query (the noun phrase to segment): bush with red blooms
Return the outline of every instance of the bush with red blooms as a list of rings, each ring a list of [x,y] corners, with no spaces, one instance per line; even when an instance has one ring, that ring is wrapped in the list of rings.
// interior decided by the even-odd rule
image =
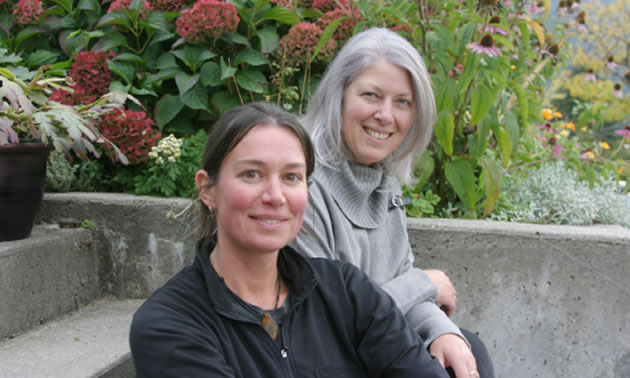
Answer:
[[[317,24],[308,22],[303,22],[292,26],[288,33],[280,39],[280,46],[279,53],[285,55],[287,63],[297,65],[301,64],[308,61],[315,51],[318,42],[323,31]],[[336,47],[336,42],[331,38],[322,48],[318,54],[326,60],[332,58]]]
[[[176,22],[176,33],[190,43],[202,43],[227,33],[235,31],[240,21],[236,7],[230,2],[218,0],[199,0],[194,4],[192,8],[182,12]]]
[[[91,51],[82,51],[74,57],[69,76],[72,78],[75,84],[72,86],[73,92],[61,89],[56,89],[50,97],[51,100],[67,105],[87,104],[92,102],[102,95],[108,92],[112,80],[110,71],[108,67],[108,61],[115,56],[113,50],[108,53]]]
[[[137,112],[123,108],[109,113],[99,121],[99,128],[103,136],[118,147],[128,159],[130,164],[137,164],[147,160],[152,147],[156,145],[161,136],[160,132],[152,128],[153,122],[150,118],[147,118],[145,112]],[[103,145],[105,153],[110,157],[114,154],[114,150],[105,143]]]
[[[355,19],[349,18],[339,24],[332,37],[338,44],[342,44],[351,37],[352,37],[355,25]],[[322,29],[323,30],[336,19],[349,16],[347,12],[340,8],[336,8],[323,14],[318,21]],[[352,8],[355,18],[359,19],[360,15],[359,9],[356,6]]]
[[[124,9],[128,9],[132,1],[133,0],[114,0],[111,4],[107,12],[108,13]],[[144,19],[153,9],[152,5],[148,1],[142,0],[142,6],[141,17]]]
[[[14,19],[17,24],[37,24],[39,21],[39,17],[43,14],[44,10],[41,0],[19,0],[19,2],[14,6],[12,14]]]
[[[150,0],[151,5],[156,9],[163,12],[178,12],[182,5],[182,0]]]
[[[337,1],[341,4],[341,6],[347,9],[347,1],[345,0],[313,0],[312,2],[312,6],[319,9],[324,12],[330,11],[339,8]]]

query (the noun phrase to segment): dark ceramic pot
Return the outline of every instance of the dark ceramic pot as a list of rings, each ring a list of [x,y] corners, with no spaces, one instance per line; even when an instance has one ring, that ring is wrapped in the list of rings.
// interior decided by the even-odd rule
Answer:
[[[0,242],[27,238],[31,233],[35,219],[43,198],[47,159],[50,149],[42,143],[18,143],[0,146]]]

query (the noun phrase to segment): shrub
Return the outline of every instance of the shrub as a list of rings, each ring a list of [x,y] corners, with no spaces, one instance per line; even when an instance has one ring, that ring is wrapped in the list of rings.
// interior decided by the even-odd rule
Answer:
[[[149,151],[157,142],[161,136],[160,132],[152,128],[153,122],[150,118],[147,118],[145,112],[137,112],[123,108],[123,110],[116,110],[107,114],[99,123],[99,127],[103,135],[113,143],[118,146],[123,153],[127,156],[130,164],[137,164],[147,160]],[[106,144],[104,146],[105,153],[109,155],[113,153],[112,149]]]
[[[39,17],[43,14],[44,10],[41,0],[21,0],[13,7],[13,15],[14,19],[17,24],[37,24],[39,20]]]
[[[188,42],[193,44],[205,42],[211,39],[236,30],[239,20],[238,13],[235,6],[229,2],[217,0],[198,0],[191,9],[183,11],[180,16],[176,21],[177,25],[176,32]]]

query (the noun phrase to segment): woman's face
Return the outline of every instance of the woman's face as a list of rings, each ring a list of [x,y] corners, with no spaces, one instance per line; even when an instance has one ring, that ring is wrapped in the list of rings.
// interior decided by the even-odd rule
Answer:
[[[271,125],[259,125],[251,129],[248,133],[225,158],[221,165],[217,184],[208,189],[208,205],[212,206],[216,213],[218,241],[221,248],[230,248],[250,253],[258,251],[269,252],[276,251],[286,245],[295,238],[301,225],[308,198],[307,190],[305,157],[301,143],[297,137],[291,130]]]
[[[398,148],[405,138],[411,125],[413,104],[414,99],[411,82],[407,71],[381,58],[361,72],[348,86],[345,90],[342,111],[342,135],[345,144],[352,154],[355,161],[364,165],[369,165],[382,161]]]

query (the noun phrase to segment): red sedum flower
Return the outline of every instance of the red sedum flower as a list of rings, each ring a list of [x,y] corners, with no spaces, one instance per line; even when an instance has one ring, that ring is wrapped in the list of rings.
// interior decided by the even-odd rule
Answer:
[[[147,118],[145,112],[137,112],[123,108],[120,110],[115,110],[107,114],[99,123],[99,128],[103,136],[119,148],[124,155],[128,158],[130,164],[137,164],[148,159],[148,155],[152,147],[156,145],[161,136],[160,132],[152,128],[153,122],[150,118]],[[114,156],[114,149],[106,143],[103,146],[106,154],[111,157]]]
[[[323,31],[317,24],[307,22],[303,22],[292,26],[288,33],[280,39],[280,53],[285,55],[289,64],[301,64],[307,62],[313,54]],[[326,59],[332,58],[336,47],[336,42],[331,38],[324,47],[318,53]]]
[[[240,21],[236,7],[230,2],[218,0],[200,0],[195,3],[191,9],[182,12],[176,22],[176,32],[189,43],[201,43],[207,41],[212,38],[216,38],[224,34],[235,31]]]
[[[39,17],[43,14],[44,10],[41,0],[19,0],[19,2],[14,6],[12,14],[14,19],[17,24],[37,24],[39,21]]]

